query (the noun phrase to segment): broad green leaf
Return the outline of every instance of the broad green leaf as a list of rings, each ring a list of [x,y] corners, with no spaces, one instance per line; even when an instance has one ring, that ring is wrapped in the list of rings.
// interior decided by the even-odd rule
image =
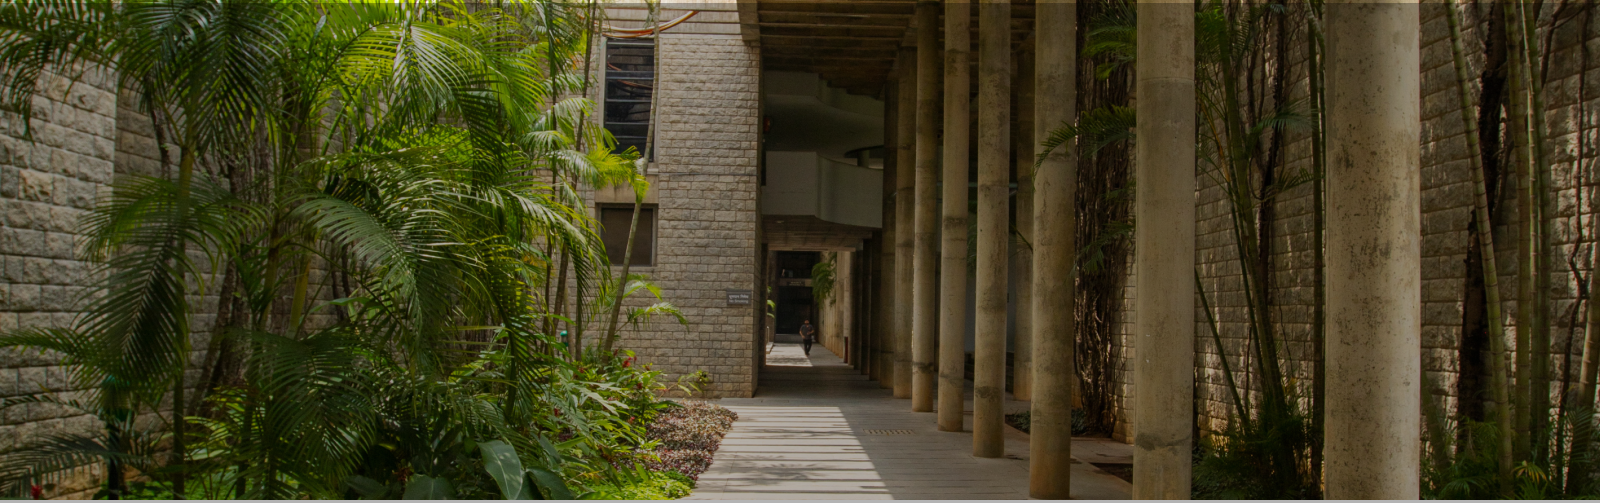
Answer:
[[[522,475],[523,482],[521,490],[514,499],[519,500],[541,500],[545,498],[538,492],[535,482],[528,480],[528,475],[525,471]]]
[[[403,499],[412,500],[439,500],[450,499],[454,497],[453,489],[447,480],[421,475],[415,475],[408,484]]]
[[[552,499],[565,500],[574,499],[574,496],[561,477],[547,470],[535,468],[527,471],[533,476],[535,481]]]
[[[519,499],[523,492],[524,481],[522,465],[513,446],[499,440],[492,440],[478,445],[483,455],[485,469],[496,482],[506,499]]]
[[[558,465],[563,462],[559,449],[554,445],[545,437],[543,435],[539,435],[537,439],[540,445],[545,451],[550,463],[553,465]]]
[[[387,493],[388,489],[385,485],[373,479],[363,476],[355,475],[345,479],[345,485],[364,497],[369,498],[381,498]]]

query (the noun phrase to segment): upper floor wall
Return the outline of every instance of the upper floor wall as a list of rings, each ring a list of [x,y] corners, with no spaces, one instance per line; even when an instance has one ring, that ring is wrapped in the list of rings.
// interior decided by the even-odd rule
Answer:
[[[857,152],[883,145],[884,103],[876,99],[847,93],[843,90],[831,87],[815,73],[781,71],[764,71],[762,81],[763,102],[767,124],[765,148],[770,151],[814,151],[826,157],[854,162]],[[882,168],[881,162],[869,162],[870,167]]]
[[[768,151],[766,155],[766,178],[763,188],[761,210],[763,215],[810,215],[826,221],[863,227],[882,228],[882,170],[846,164],[829,159],[816,152]]]

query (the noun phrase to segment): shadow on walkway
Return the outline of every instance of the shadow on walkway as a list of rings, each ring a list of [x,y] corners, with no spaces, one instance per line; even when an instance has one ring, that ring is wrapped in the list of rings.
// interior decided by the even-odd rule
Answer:
[[[769,354],[755,399],[725,399],[718,402],[741,415],[690,499],[1026,499],[1028,474],[1026,435],[1008,429],[1007,457],[995,459],[972,458],[970,433],[938,432],[933,413],[911,413],[909,401],[897,399],[818,344],[807,358],[797,344],[778,342]],[[1131,488],[1127,483],[1088,464],[1074,464],[1074,498],[1127,499]]]

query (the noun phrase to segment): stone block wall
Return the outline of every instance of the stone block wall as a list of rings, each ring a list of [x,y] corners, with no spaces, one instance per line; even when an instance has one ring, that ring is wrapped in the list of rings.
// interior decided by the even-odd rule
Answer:
[[[34,99],[33,140],[25,139],[20,118],[11,114],[0,116],[0,202],[5,219],[0,220],[0,257],[5,267],[0,279],[0,330],[71,327],[84,308],[97,278],[97,264],[78,259],[82,219],[121,175],[173,176],[179,149],[168,143],[168,166],[163,166],[150,115],[138,111],[138,94],[117,87],[115,74],[99,71],[87,73],[75,83],[58,75],[45,75],[43,93]],[[95,433],[104,426],[93,416],[67,408],[33,404],[7,408],[0,417],[0,457],[44,436],[61,433]],[[48,391],[69,399],[77,390],[56,354],[0,350],[0,399]],[[204,355],[216,320],[221,277],[207,275],[205,291],[190,293],[191,365],[185,376],[191,389],[198,387]],[[87,498],[99,489],[103,468],[97,464],[62,474],[44,485],[46,497]],[[135,422],[140,429],[161,428],[165,420],[148,412]],[[190,258],[202,265],[207,259],[202,250],[190,250]],[[324,285],[322,267],[314,270],[313,285]],[[310,324],[326,323],[325,316],[313,316]],[[196,175],[214,178],[210,172]]]
[[[728,306],[726,290],[756,290],[759,216],[757,200],[760,111],[759,86],[759,49],[746,46],[737,33],[723,34],[707,29],[675,30],[661,35],[656,160],[650,167],[658,213],[654,266],[631,269],[647,275],[661,287],[664,300],[680,307],[689,323],[687,328],[668,318],[659,318],[636,329],[624,329],[617,347],[635,351],[642,363],[651,363],[669,383],[684,375],[703,370],[711,376],[704,390],[711,397],[748,397],[754,393],[757,299],[754,295],[751,305]],[[677,16],[669,9],[662,17]]]
[[[92,208],[97,194],[111,182],[114,172],[118,99],[114,74],[91,70],[76,84],[59,75],[44,75],[42,93],[33,98],[32,140],[26,138],[22,119],[13,113],[0,113],[0,260],[5,264],[0,276],[0,332],[25,327],[68,328],[79,313],[94,267],[76,258],[75,250],[79,220]],[[90,431],[100,426],[95,418],[80,411],[56,406],[33,404],[6,408],[0,418],[0,457],[23,448],[45,435]],[[47,392],[68,400],[78,392],[56,355],[0,349],[0,398]],[[90,466],[44,481],[46,497],[86,498],[97,491],[101,467]]]

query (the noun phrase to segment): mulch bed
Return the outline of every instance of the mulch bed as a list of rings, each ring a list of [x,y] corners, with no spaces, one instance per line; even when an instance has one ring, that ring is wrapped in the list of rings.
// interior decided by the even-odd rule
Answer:
[[[698,476],[709,468],[715,452],[737,418],[737,414],[727,408],[704,402],[684,402],[682,407],[674,407],[661,412],[647,429],[647,437],[660,442],[655,451],[660,460],[646,462],[647,469],[658,471],[671,470],[697,480]]]

